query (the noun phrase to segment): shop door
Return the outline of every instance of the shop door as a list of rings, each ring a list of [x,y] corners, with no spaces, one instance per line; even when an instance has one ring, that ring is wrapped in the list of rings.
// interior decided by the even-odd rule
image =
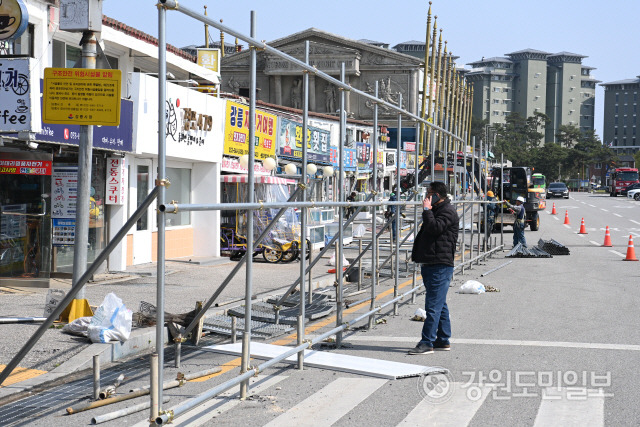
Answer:
[[[152,253],[153,247],[152,243],[153,215],[155,204],[153,204],[141,218],[137,221],[133,235],[133,264],[142,264],[152,262]],[[133,165],[132,170],[133,177],[130,181],[132,186],[131,210],[132,214],[147,196],[152,188],[152,161],[147,159],[136,159]]]
[[[0,286],[15,286],[48,287],[51,263],[51,154],[21,152],[0,152]]]

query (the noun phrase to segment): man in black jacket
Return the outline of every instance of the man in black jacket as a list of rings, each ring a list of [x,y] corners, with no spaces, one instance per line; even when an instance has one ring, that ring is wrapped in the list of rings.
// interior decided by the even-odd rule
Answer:
[[[426,290],[425,301],[426,318],[423,326],[421,339],[414,349],[410,350],[408,354],[429,354],[436,350],[449,351],[450,347],[451,326],[446,298],[453,272],[454,262],[459,226],[459,219],[456,209],[447,197],[447,188],[443,182],[432,182],[429,186],[427,197],[423,200],[422,226],[414,242],[412,254],[412,261],[421,264],[421,273]]]

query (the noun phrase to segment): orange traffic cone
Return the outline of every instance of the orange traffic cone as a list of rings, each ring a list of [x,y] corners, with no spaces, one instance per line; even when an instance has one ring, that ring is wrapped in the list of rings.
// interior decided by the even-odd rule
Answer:
[[[557,214],[556,210],[555,203],[553,203],[552,211],[551,213],[552,215],[556,215]]]
[[[566,209],[565,213],[565,217],[564,224],[566,225],[570,225],[569,216],[568,217],[568,212]]]
[[[610,231],[608,226],[606,226],[605,235],[605,237],[604,244],[601,246],[606,247],[612,247],[612,244],[610,235]]]
[[[578,233],[579,234],[588,234],[586,230],[585,224],[584,222],[584,218],[581,219],[581,224],[580,229]]]
[[[630,235],[629,238],[628,247],[626,256],[625,261],[638,261],[638,259],[636,258],[632,235]]]

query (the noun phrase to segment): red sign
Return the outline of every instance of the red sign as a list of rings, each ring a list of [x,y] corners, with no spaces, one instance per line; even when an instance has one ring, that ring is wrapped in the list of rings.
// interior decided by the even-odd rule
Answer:
[[[124,158],[109,158],[107,164],[107,169],[106,184],[107,188],[106,193],[106,204],[117,205],[121,205],[125,203],[124,198],[127,190],[126,175],[126,164]]]
[[[45,175],[50,176],[52,169],[52,161],[32,160],[4,160],[0,159],[0,174],[10,174],[33,175]]]

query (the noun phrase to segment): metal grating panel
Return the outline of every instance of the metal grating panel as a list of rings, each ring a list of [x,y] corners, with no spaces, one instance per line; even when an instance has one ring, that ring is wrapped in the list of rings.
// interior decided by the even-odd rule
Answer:
[[[266,339],[278,336],[292,331],[295,329],[290,326],[279,324],[268,323],[251,320],[251,333],[253,338],[262,339]],[[210,331],[222,335],[231,336],[231,329],[232,317],[230,316],[216,315],[207,317],[204,322],[204,330]],[[243,333],[245,325],[244,318],[237,318],[236,333],[236,337],[241,337]]]

